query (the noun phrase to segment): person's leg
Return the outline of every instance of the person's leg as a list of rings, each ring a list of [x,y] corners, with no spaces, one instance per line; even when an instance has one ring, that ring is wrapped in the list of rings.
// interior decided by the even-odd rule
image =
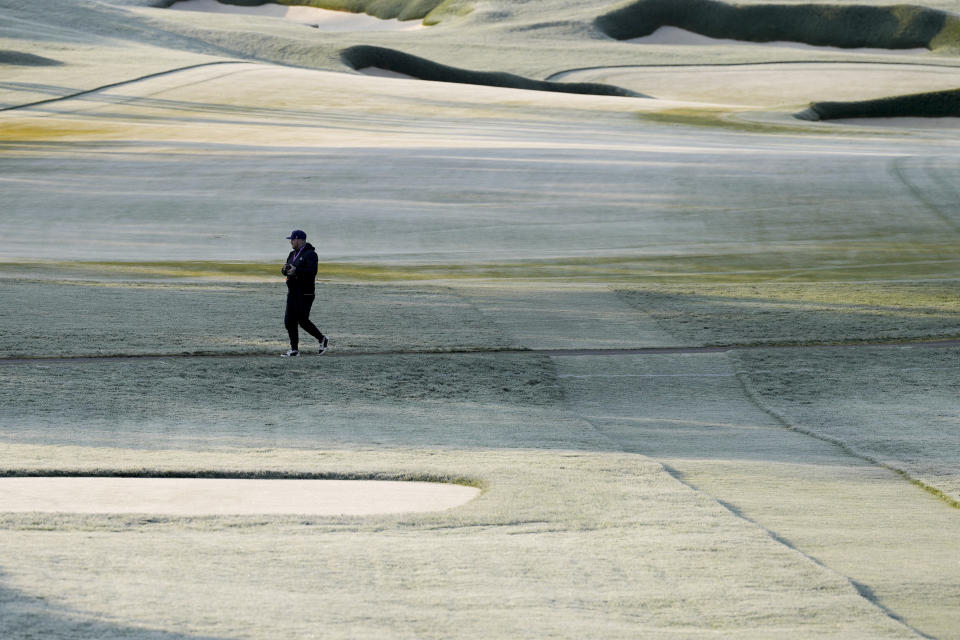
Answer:
[[[314,299],[314,295],[302,296],[299,306],[298,323],[302,328],[319,341],[322,341],[323,335],[319,328],[310,320],[309,315]]]
[[[295,351],[298,350],[299,337],[298,328],[298,313],[297,296],[288,292],[284,320],[284,324],[289,336],[291,349]]]

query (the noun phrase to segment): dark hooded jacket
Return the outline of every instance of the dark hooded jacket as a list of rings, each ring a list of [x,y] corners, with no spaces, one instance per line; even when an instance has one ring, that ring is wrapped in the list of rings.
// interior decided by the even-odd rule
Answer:
[[[315,279],[318,269],[318,257],[314,248],[310,243],[306,243],[299,251],[293,250],[289,254],[282,273],[286,274],[288,264],[296,267],[294,274],[287,276],[286,284],[289,292],[302,295],[315,295]]]

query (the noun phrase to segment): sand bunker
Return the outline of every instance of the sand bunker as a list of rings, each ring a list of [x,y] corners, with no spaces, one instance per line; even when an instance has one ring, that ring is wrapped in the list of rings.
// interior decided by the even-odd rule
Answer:
[[[280,18],[312,26],[324,31],[372,31],[395,30],[403,31],[424,28],[420,21],[385,20],[368,15],[303,6],[289,6],[272,3],[255,6],[243,6],[222,4],[216,0],[182,0],[170,6],[169,9],[229,14],[253,15],[263,17]]]
[[[830,51],[876,55],[882,54],[889,55],[920,55],[930,53],[927,48],[896,49],[870,48],[866,47],[856,48],[846,48],[827,46],[821,46],[792,41],[782,41],[754,42],[742,40],[714,38],[676,27],[664,26],[649,35],[623,41],[634,44],[649,45],[715,46],[720,45],[729,45],[763,47],[776,47],[823,51]]]
[[[374,66],[367,66],[356,70],[363,74],[376,77],[416,80],[419,79],[410,75],[389,70]]]
[[[427,482],[291,479],[130,478],[126,477],[75,477],[16,477],[0,479],[0,512],[28,512],[106,514],[135,513],[196,516],[211,515],[248,515],[281,514],[365,516],[369,515],[440,511],[464,504],[479,495],[479,489],[460,485]]]
[[[576,70],[551,76],[551,80],[604,83],[644,92],[662,100],[670,100],[741,106],[778,107],[784,105],[805,105],[813,101],[844,101],[882,98],[898,92],[925,92],[960,86],[960,70],[948,67],[914,64],[850,63],[810,63],[669,67],[616,67]]]

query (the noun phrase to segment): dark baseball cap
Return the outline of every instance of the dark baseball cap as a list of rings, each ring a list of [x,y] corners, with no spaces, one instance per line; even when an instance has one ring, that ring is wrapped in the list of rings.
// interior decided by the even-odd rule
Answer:
[[[306,233],[301,230],[295,230],[285,239],[306,239]]]

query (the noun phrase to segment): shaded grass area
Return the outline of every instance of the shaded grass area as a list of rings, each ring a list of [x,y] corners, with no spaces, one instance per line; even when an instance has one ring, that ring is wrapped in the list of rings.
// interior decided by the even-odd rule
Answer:
[[[871,100],[843,102],[813,102],[809,108],[794,115],[798,119],[811,121],[856,118],[925,117],[929,118],[948,117],[960,117],[960,89],[947,90],[889,97]]]
[[[5,365],[0,372],[0,439],[10,442],[150,449],[236,446],[249,447],[293,446],[309,449],[336,446],[599,448],[603,440],[576,419],[564,414],[552,361],[536,354],[477,354],[452,356],[403,356],[336,359],[303,357],[292,361],[274,357],[247,357],[224,360],[182,358],[144,361],[94,361]],[[70,429],[63,425],[63,415],[70,415]]]
[[[415,77],[423,80],[553,92],[630,97],[642,97],[641,94],[623,88],[597,83],[565,83],[536,80],[505,72],[476,71],[445,65],[420,57],[389,48],[367,45],[357,45],[341,51],[341,58],[346,65],[355,70],[371,67],[375,67]]]
[[[714,0],[639,0],[631,4],[600,16],[594,22],[602,32],[615,39],[624,40],[649,35],[662,26],[673,26],[714,38],[759,42],[792,41],[818,46],[853,48],[867,47],[892,49],[957,47],[960,43],[953,35],[960,19],[946,12],[915,5],[896,5],[881,7],[866,5],[817,4],[780,4],[734,5]]]
[[[946,282],[838,284],[748,284],[721,286],[700,285],[617,290],[625,301],[655,318],[663,329],[671,333],[684,343],[701,345],[831,343],[879,340],[901,340],[960,336],[960,300],[956,295],[957,281]]]
[[[25,52],[4,49],[0,49],[0,65],[31,66],[59,66],[65,63],[61,61]]]

